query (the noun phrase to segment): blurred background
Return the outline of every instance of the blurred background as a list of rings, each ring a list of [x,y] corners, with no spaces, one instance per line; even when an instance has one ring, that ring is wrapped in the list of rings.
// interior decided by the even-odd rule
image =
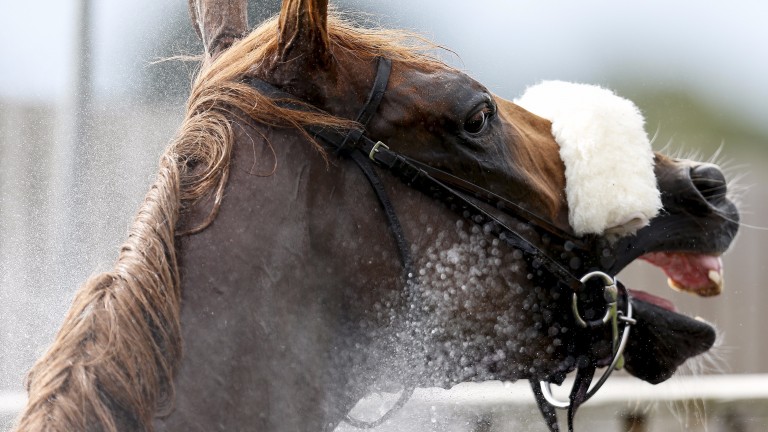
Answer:
[[[73,0],[27,2],[0,0],[0,295],[0,407],[5,399],[13,406],[23,388],[23,374],[51,341],[79,284],[91,273],[110,268],[134,213],[154,175],[159,156],[183,117],[185,98],[198,63],[158,60],[202,51],[188,19],[186,0],[135,0],[130,2]],[[768,191],[764,188],[768,155],[768,25],[768,3],[755,0],[735,3],[687,1],[614,2],[610,1],[551,2],[512,0],[458,1],[439,0],[335,1],[338,10],[367,12],[364,21],[416,31],[455,52],[442,54],[447,62],[464,70],[504,98],[513,98],[538,80],[555,79],[601,84],[635,101],[646,115],[647,129],[657,148],[708,159],[714,155],[736,182],[745,226],[725,260],[726,288],[723,296],[705,301],[670,291],[660,271],[635,263],[621,276],[627,285],[672,297],[680,309],[716,323],[722,334],[715,364],[701,372],[720,374],[768,374],[768,346],[761,319],[768,301],[762,282],[768,245]],[[278,11],[279,1],[251,2],[249,16],[252,26]]]

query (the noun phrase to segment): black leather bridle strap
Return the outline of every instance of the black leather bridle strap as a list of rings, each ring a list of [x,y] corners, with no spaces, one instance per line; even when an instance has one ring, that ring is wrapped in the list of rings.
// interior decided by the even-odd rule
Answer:
[[[410,248],[401,225],[399,219],[384,187],[383,183],[369,160],[365,156],[358,152],[353,152],[349,155],[362,171],[375,192],[387,219],[390,231],[393,236],[403,264],[404,277],[409,284],[415,279],[414,263],[410,252]]]
[[[415,271],[409,245],[394,207],[385,189],[384,185],[372,164],[370,159],[358,151],[350,151],[349,155],[362,171],[373,189],[385,213],[390,231],[394,239],[403,264],[404,276],[408,284],[412,283],[415,277]],[[374,82],[366,101],[357,117],[357,122],[365,127],[376,112],[385,93],[391,71],[391,60],[380,57],[377,60],[377,70]],[[362,131],[353,129],[349,132],[340,146],[339,150],[351,145],[354,149],[363,136]]]
[[[367,100],[357,118],[358,122],[365,127],[376,112],[385,93],[388,84],[392,66],[391,60],[387,58],[377,57],[377,72]]]
[[[569,396],[570,404],[567,411],[567,416],[568,432],[574,432],[574,420],[576,411],[586,399],[588,391],[596,370],[596,363],[591,357],[587,365],[577,368],[577,372],[572,390]],[[559,426],[555,407],[548,402],[544,396],[541,388],[536,381],[531,380],[530,383],[538,407],[545,421],[547,427],[550,432],[559,432]]]
[[[356,121],[363,126],[363,129],[351,129],[347,133],[340,141],[338,137],[332,137],[335,142],[327,142],[334,147],[335,154],[344,155],[348,154],[359,146],[359,141],[363,136],[365,128],[376,111],[385,93],[391,71],[391,60],[386,58],[377,57],[377,69],[373,84],[366,101],[358,115]],[[328,132],[316,127],[312,134],[322,137],[326,142],[331,136],[326,136]]]
[[[403,265],[405,278],[408,283],[414,282],[415,274],[414,264],[410,252],[410,248],[398,217],[381,180],[369,160],[361,152],[352,152],[351,156],[368,180],[374,190],[385,213],[390,230],[395,240]],[[391,71],[391,59],[379,57],[377,61],[377,70],[373,85],[366,101],[357,118],[358,122],[365,128],[372,117],[376,112],[385,93]],[[356,131],[361,134],[356,138],[362,137],[362,131]]]
[[[541,413],[550,432],[559,432],[559,426],[556,412],[556,408],[547,401],[542,391],[541,386],[538,385],[538,381],[534,380],[529,380],[536,402]]]
[[[586,250],[590,247],[585,244],[584,239],[567,232],[559,228],[552,223],[535,213],[527,209],[519,204],[509,200],[460,177],[410,158],[403,156],[410,163],[422,169],[435,179],[445,184],[450,185],[452,189],[463,192],[487,203],[493,203],[496,208],[508,214],[512,214],[529,222],[538,228],[542,229],[550,234],[563,240],[572,242],[575,248]]]
[[[588,363],[584,366],[578,368],[576,374],[574,384],[569,399],[570,399],[570,403],[567,414],[567,419],[569,432],[573,432],[574,421],[574,417],[577,410],[587,399],[587,394],[595,374],[596,368],[596,361],[593,356],[588,354]],[[539,409],[542,409],[541,404]]]

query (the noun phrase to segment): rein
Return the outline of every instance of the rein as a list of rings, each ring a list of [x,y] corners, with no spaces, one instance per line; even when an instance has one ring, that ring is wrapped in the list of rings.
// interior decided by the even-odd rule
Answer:
[[[385,214],[403,264],[407,290],[417,283],[409,246],[394,208],[374,167],[385,168],[409,186],[447,204],[461,215],[469,214],[474,223],[486,226],[501,240],[521,251],[533,270],[540,275],[545,271],[557,279],[557,284],[566,286],[572,291],[572,309],[576,323],[581,329],[576,340],[592,346],[597,337],[592,330],[610,324],[612,332],[612,356],[610,365],[595,385],[590,389],[598,361],[590,349],[576,362],[577,375],[568,401],[559,401],[552,395],[549,382],[531,382],[533,393],[551,432],[559,431],[555,409],[567,409],[569,431],[573,431],[573,418],[578,407],[595,394],[615,368],[621,368],[630,325],[634,323],[628,291],[612,276],[600,271],[594,271],[581,277],[575,276],[571,270],[512,228],[503,220],[506,215],[532,226],[540,236],[563,241],[565,251],[573,257],[592,252],[595,248],[594,243],[566,232],[540,216],[471,182],[393,151],[381,141],[374,141],[365,135],[365,127],[377,110],[385,92],[391,70],[391,60],[379,57],[377,61],[377,72],[371,91],[357,118],[363,128],[345,131],[317,126],[307,126],[307,131],[324,143],[339,156],[351,158],[361,170],[374,190]],[[587,285],[596,286],[602,282],[606,311],[603,318],[587,321],[580,316],[578,294],[586,292]],[[255,77],[247,77],[245,82],[267,96],[277,99],[287,107],[303,110],[313,109],[297,102],[297,98]],[[366,422],[346,417],[345,421],[358,428],[372,428],[382,423],[407,402],[415,388],[405,388],[396,404],[378,420]],[[625,312],[618,309],[618,303],[625,303]],[[619,335],[619,324],[624,327]]]

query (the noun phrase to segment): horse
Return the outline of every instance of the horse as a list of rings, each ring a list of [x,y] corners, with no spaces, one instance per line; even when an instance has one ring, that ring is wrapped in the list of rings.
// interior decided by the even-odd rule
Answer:
[[[549,429],[558,429],[544,383],[561,383],[568,372],[579,371],[569,404],[571,413],[585,400],[596,367],[622,363],[628,372],[652,384],[668,379],[685,360],[707,351],[715,341],[712,325],[678,313],[668,301],[618,284],[613,276],[635,259],[648,259],[671,274],[687,262],[690,274],[671,278],[676,287],[711,296],[723,286],[718,256],[728,248],[738,229],[738,212],[727,196],[726,180],[717,166],[650,153],[648,167],[658,202],[652,216],[627,219],[595,231],[576,229],[567,190],[580,180],[570,177],[553,130],[558,123],[495,95],[472,78],[433,57],[435,46],[407,32],[357,27],[328,12],[327,0],[284,0],[280,14],[247,34],[226,20],[243,15],[219,13],[217,26],[202,25],[217,8],[192,8],[208,55],[190,93],[185,120],[160,160],[157,177],[140,206],[112,271],[94,275],[80,288],[54,342],[27,375],[28,402],[17,423],[16,431],[220,430],[329,431],[345,420],[357,401],[372,391],[452,386],[467,381],[530,379]],[[610,181],[630,174],[622,168]]]

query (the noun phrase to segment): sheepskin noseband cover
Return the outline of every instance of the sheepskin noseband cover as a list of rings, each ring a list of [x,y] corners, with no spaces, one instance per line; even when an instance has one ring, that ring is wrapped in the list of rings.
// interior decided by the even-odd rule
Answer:
[[[632,102],[616,95],[611,91],[597,86],[556,81],[545,81],[526,90],[516,103],[531,112],[552,122],[552,133],[560,148],[560,156],[565,165],[566,195],[569,208],[569,221],[576,235],[593,234],[631,234],[649,223],[662,206],[654,172],[654,161],[651,146],[644,129],[644,119],[639,110]]]

